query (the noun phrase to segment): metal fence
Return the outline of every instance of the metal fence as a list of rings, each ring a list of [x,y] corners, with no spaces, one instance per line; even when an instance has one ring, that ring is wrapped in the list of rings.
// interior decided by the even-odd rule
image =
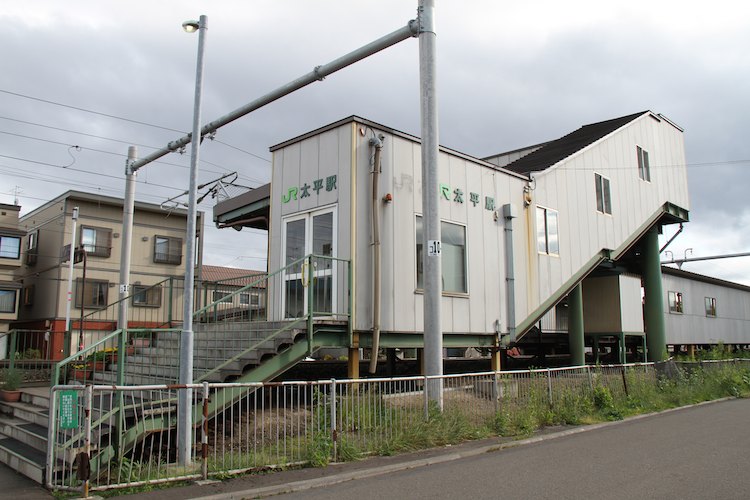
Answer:
[[[0,333],[0,368],[18,372],[23,383],[43,382],[50,381],[51,375],[52,363],[50,359],[51,344],[49,340],[49,332],[41,330],[24,330],[14,329],[7,332]]]
[[[48,457],[48,488],[81,491],[86,469],[90,471],[89,488],[96,490],[229,474],[265,467],[307,463],[315,464],[393,450],[423,432],[437,413],[423,388],[433,377],[420,376],[400,378],[240,384],[211,383],[193,384],[195,437],[191,464],[177,465],[175,440],[177,392],[181,386],[154,385],[146,386],[80,385],[56,386],[52,388]],[[653,364],[604,367],[600,366],[443,376],[443,413],[472,428],[493,428],[499,415],[512,418],[521,412],[546,410],[578,398],[590,397],[595,387],[607,387],[613,395],[627,392],[628,384],[655,383],[656,375]],[[214,403],[220,398],[228,404]]]

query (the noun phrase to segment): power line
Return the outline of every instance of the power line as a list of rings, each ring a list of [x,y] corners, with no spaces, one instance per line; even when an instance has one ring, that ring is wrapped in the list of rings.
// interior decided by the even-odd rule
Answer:
[[[126,141],[57,127],[6,117],[0,116],[1,119],[17,122],[83,136],[125,144],[152,149],[159,149],[157,147],[135,143],[131,141]],[[0,131],[1,133],[27,139],[40,141],[48,143],[73,147],[74,145],[33,136],[24,135],[5,131]],[[201,170],[213,173],[221,174],[230,170],[224,166],[202,159],[201,164],[209,165],[223,170],[217,171],[206,169]],[[127,158],[126,154],[86,147],[78,146],[82,149]],[[231,145],[219,141],[215,141],[250,155],[255,156],[265,161],[269,161],[254,154]],[[185,165],[175,164],[161,160],[154,163],[188,169],[189,167]],[[248,181],[260,184],[264,183],[260,179],[244,175],[239,176]]]
[[[187,132],[175,129],[119,116],[88,109],[36,97],[6,90],[0,88],[0,93],[2,93],[57,106],[63,107],[79,111],[106,117],[127,122],[150,127],[183,134]],[[268,159],[222,141],[215,141],[221,144],[236,150],[270,163]]]

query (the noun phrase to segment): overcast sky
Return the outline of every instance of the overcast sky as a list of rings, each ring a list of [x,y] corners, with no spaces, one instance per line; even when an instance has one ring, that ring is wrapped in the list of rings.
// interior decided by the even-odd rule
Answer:
[[[124,164],[128,144],[137,144],[142,157],[191,129],[197,36],[182,32],[181,22],[208,15],[203,113],[204,124],[338,57],[399,28],[416,16],[417,0],[382,0],[166,1],[0,0],[2,67],[0,74],[0,202],[13,203],[16,196],[24,214],[70,188],[122,198]],[[649,109],[665,115],[684,129],[691,197],[690,222],[670,248],[678,258],[691,248],[694,257],[750,251],[750,170],[750,5],[735,1],[693,2],[631,0],[627,2],[575,1],[518,2],[439,0],[436,10],[440,141],[445,146],[479,157],[554,139],[587,124]],[[252,187],[270,181],[270,146],[354,113],[411,134],[419,135],[418,41],[408,40],[221,129],[215,140],[202,143],[200,183],[237,170],[240,183]],[[209,219],[214,201],[209,197],[199,208],[208,213],[204,263],[265,270],[265,238],[257,232],[215,229]],[[189,155],[173,154],[139,171],[136,199],[157,204],[187,190]],[[750,257],[685,264],[684,269],[750,285]]]

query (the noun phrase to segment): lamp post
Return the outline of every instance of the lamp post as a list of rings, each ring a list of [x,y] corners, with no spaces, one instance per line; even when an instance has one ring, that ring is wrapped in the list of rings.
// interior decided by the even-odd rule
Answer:
[[[207,17],[203,14],[198,21],[187,21],[182,24],[184,30],[189,33],[199,31],[199,38],[196,73],[193,124],[192,133],[187,225],[184,294],[183,323],[180,345],[180,358],[179,381],[181,385],[193,383],[193,323],[195,268],[196,222],[197,214],[197,184],[199,155],[201,139],[200,135],[201,103],[204,63],[203,58],[207,26]],[[181,465],[189,465],[191,461],[192,437],[192,390],[180,388],[178,400],[178,460]]]

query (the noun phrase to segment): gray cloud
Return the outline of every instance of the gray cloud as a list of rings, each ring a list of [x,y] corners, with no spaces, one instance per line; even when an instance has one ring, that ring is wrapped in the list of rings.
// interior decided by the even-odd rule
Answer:
[[[749,75],[747,13],[731,3],[733,17],[727,17],[721,0],[712,9],[684,4],[631,2],[626,6],[586,2],[540,2],[530,6],[474,1],[440,3],[437,7],[440,132],[442,144],[478,157],[556,138],[584,124],[648,109],[663,113],[684,128],[689,171],[692,221],[673,246],[676,254],[693,245],[695,255],[745,251],[749,245],[744,230],[750,144],[745,138],[750,120],[750,99],[744,89]],[[312,69],[404,25],[416,12],[416,1],[347,2],[342,0],[323,2],[200,2],[160,3],[135,1],[119,4],[74,0],[67,2],[40,1],[4,8],[0,42],[6,48],[0,80],[1,89],[185,131],[190,129],[197,37],[183,34],[179,23],[203,12],[209,16],[203,122],[226,113]],[[254,186],[270,179],[269,146],[353,113],[419,135],[417,40],[409,40],[221,129],[216,139],[253,153],[249,155],[216,142],[204,141],[200,182],[237,169],[243,183]],[[0,116],[116,139],[119,143],[0,119],[0,130],[63,143],[58,145],[0,133],[0,154],[55,165],[51,166],[0,157],[0,202],[12,202],[15,185],[23,189],[20,200],[25,212],[71,187],[121,196],[123,165],[128,143],[139,144],[142,155],[181,135],[0,93]],[[258,234],[207,230],[207,263],[261,268],[266,246]],[[188,156],[171,155],[139,173],[138,199],[157,203],[186,189]],[[740,260],[709,263],[695,270],[750,283],[750,266]],[[70,169],[69,144],[83,147]],[[210,213],[210,202],[200,208]]]

